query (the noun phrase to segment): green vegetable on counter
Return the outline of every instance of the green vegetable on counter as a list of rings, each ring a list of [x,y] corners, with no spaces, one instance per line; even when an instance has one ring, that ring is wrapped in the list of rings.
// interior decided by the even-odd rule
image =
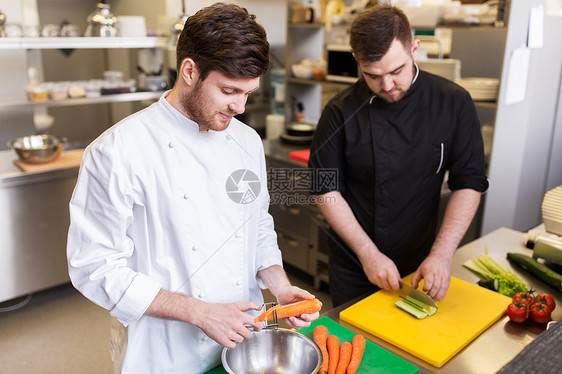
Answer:
[[[477,282],[478,284],[479,285],[485,288],[498,292],[499,290],[499,280],[496,278],[492,278],[494,279],[482,279]]]
[[[415,299],[408,297],[405,298],[401,296],[401,300],[395,302],[395,305],[399,308],[419,319],[422,319],[428,316],[435,314],[436,308],[432,306],[423,303]]]
[[[512,298],[517,292],[526,292],[530,287],[525,283],[514,273],[504,268],[491,258],[487,256],[487,247],[485,250],[486,255],[481,255],[473,259],[466,261],[463,266],[475,273],[480,278],[484,285],[479,282],[481,286],[491,289],[499,293]],[[497,286],[494,284],[497,279]]]
[[[556,272],[545,265],[539,262],[535,259],[529,256],[517,253],[508,253],[507,258],[542,280],[546,283],[557,289],[562,290],[562,275]]]

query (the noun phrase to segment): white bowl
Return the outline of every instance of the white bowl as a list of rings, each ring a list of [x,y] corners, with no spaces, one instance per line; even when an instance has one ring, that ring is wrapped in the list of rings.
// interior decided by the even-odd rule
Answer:
[[[291,68],[293,75],[298,78],[307,79],[311,79],[313,75],[313,67],[311,66],[296,65],[292,65]]]

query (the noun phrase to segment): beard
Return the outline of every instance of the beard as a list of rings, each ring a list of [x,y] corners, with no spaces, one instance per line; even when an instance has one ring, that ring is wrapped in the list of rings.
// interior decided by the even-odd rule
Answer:
[[[408,91],[408,89],[404,91],[405,90],[397,89],[393,89],[391,94],[387,93],[387,92],[382,90],[375,94],[379,97],[384,101],[388,103],[394,103],[399,101],[405,96]]]
[[[239,113],[234,112],[227,107],[223,109],[215,110],[209,107],[208,102],[203,98],[202,82],[198,81],[192,91],[184,94],[181,103],[183,109],[189,118],[198,124],[201,131],[211,130],[216,131],[224,131],[230,125],[230,119],[226,120],[220,118],[222,112],[233,116]]]
[[[388,103],[394,103],[398,102],[404,98],[411,88],[413,84],[413,80],[409,86],[405,88],[401,88],[396,86],[390,91],[390,94],[382,89],[375,93],[379,98]],[[416,76],[416,68],[412,63],[412,77]]]

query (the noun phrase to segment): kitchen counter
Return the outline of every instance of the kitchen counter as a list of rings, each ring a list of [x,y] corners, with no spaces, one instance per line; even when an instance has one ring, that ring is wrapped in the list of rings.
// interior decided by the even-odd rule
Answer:
[[[539,335],[545,331],[546,327],[530,322],[518,324],[509,321],[508,317],[504,316],[452,358],[440,368],[435,367],[416,357],[398,348],[339,319],[339,313],[361,299],[360,298],[332,310],[324,314],[357,333],[362,333],[369,340],[419,367],[419,373],[495,373],[511,360]],[[559,321],[562,316],[562,296],[560,292],[544,283],[528,273],[510,264],[506,257],[506,252],[515,252],[531,255],[532,251],[526,248],[523,241],[523,233],[505,228],[500,228],[459,248],[454,258],[451,275],[475,284],[478,277],[462,266],[464,262],[484,253],[486,246],[488,250],[488,255],[505,268],[513,271],[524,281],[536,289],[537,293],[544,292],[551,294],[556,300],[557,306],[552,315],[552,321]],[[561,346],[562,340],[556,343]]]
[[[65,250],[69,221],[68,205],[77,179],[78,167],[56,168],[54,163],[52,170],[36,172],[23,172],[12,163],[18,157],[13,150],[0,151],[0,237],[4,238],[0,262],[0,302],[69,282]]]
[[[16,153],[12,150],[0,151],[0,188],[4,188],[41,182],[57,179],[76,177],[78,173],[78,167],[55,169],[39,172],[24,172],[17,167],[14,162],[17,158]]]
[[[291,145],[283,143],[280,139],[263,139],[264,152],[267,157],[274,159],[278,161],[287,162],[293,164],[297,167],[305,167],[308,165],[305,163],[300,161],[294,160],[289,157],[289,152],[307,149],[311,146]]]

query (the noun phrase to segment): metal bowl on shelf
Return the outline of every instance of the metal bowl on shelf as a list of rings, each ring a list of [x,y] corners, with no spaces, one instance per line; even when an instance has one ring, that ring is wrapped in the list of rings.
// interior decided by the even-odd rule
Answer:
[[[16,153],[23,162],[35,164],[39,164],[51,162],[57,159],[63,151],[67,138],[50,135],[33,135],[29,136],[21,137],[7,143]]]
[[[299,332],[281,328],[264,329],[259,332],[253,332],[250,337],[240,343],[233,349],[223,348],[221,359],[224,369],[229,373],[241,374],[266,373],[282,373],[305,374],[318,373],[322,363],[321,351],[314,341]]]

